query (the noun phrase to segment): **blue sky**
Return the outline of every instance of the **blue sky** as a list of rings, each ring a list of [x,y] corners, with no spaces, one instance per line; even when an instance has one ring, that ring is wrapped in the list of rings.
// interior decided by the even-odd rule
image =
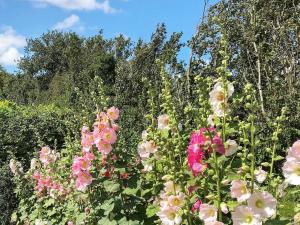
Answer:
[[[83,36],[90,36],[96,34],[100,29],[104,29],[104,36],[108,38],[113,37],[121,33],[135,41],[139,38],[149,40],[153,31],[158,23],[165,22],[169,33],[176,31],[181,31],[184,33],[182,41],[185,41],[192,37],[203,11],[204,5],[204,0],[0,0],[0,64],[4,66],[8,71],[12,72],[16,70],[16,60],[22,56],[26,38],[38,37],[43,33],[53,29],[57,29],[66,31],[70,30],[74,31]],[[186,53],[182,51],[181,56],[184,60]],[[211,3],[215,1],[211,0]]]

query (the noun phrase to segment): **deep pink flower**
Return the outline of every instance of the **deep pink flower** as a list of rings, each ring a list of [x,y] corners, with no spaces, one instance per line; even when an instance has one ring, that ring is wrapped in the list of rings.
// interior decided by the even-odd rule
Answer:
[[[201,200],[197,200],[194,204],[192,208],[192,212],[195,213],[195,211],[199,209],[202,203],[202,201]]]

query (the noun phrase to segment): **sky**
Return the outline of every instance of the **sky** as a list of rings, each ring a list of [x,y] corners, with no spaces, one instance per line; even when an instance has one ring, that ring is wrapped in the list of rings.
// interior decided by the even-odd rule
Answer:
[[[168,32],[183,32],[182,42],[184,42],[190,39],[194,33],[202,15],[204,7],[204,0],[0,0],[0,63],[8,72],[15,72],[17,69],[17,62],[24,53],[24,47],[26,44],[26,39],[39,37],[44,33],[50,30],[73,31],[77,32],[80,36],[91,36],[98,33],[102,28],[105,37],[110,38],[122,34],[136,42],[140,38],[145,40],[149,40],[158,23],[166,23]],[[188,54],[187,49],[180,52],[180,58],[186,59]],[[217,0],[209,0],[210,4]]]

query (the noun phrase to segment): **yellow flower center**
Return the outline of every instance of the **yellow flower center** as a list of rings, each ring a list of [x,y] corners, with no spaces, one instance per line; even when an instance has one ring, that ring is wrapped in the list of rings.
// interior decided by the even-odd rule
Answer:
[[[298,176],[300,176],[300,168],[296,168],[295,170],[295,174]]]
[[[246,216],[245,219],[246,223],[251,223],[253,221],[253,217],[250,215]]]
[[[217,96],[216,97],[217,100],[220,101],[224,101],[225,97],[225,96],[223,92],[218,92]]]
[[[263,201],[259,199],[259,201],[258,199],[255,203],[255,206],[258,208],[264,208],[264,204],[265,205]]]

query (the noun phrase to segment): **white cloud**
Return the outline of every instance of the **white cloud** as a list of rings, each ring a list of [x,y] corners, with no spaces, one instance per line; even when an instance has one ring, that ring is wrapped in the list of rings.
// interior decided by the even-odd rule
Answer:
[[[23,48],[26,44],[26,40],[24,36],[17,34],[15,30],[11,27],[5,27],[0,34],[0,64],[5,65],[15,66],[22,55],[20,52],[20,48]]]
[[[30,0],[33,2],[39,7],[41,6],[52,5],[61,8],[71,10],[101,10],[105,13],[109,14],[110,13],[115,13],[120,11],[110,6],[110,4],[109,0],[104,0],[104,1],[100,3],[95,0]]]
[[[57,23],[57,24],[54,25],[53,29],[62,30],[71,28],[78,24],[79,20],[80,20],[79,16],[73,14],[73,15],[70,16],[66,18],[62,21]]]

